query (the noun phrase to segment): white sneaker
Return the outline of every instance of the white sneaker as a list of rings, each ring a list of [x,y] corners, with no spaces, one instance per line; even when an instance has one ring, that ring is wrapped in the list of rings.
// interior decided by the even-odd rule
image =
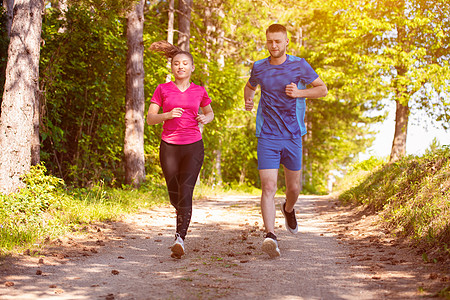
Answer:
[[[271,259],[272,258],[279,257],[280,255],[280,251],[278,247],[278,242],[277,244],[276,236],[272,233],[267,233],[266,237],[263,242],[262,245],[262,251],[263,251],[269,255]]]
[[[171,252],[171,257],[174,258],[180,259],[185,253],[184,250],[184,242],[183,240],[178,233],[175,236],[176,238],[174,243],[171,248],[172,254]]]

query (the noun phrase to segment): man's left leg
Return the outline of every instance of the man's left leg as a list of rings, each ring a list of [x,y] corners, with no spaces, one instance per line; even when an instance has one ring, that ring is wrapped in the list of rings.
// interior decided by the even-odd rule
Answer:
[[[301,170],[295,171],[290,170],[285,167],[284,169],[285,173],[286,189],[286,202],[282,203],[282,207],[281,208],[282,212],[285,217],[285,225],[287,230],[295,235],[298,231],[298,227],[294,207],[299,195],[300,191],[300,182]]]
[[[286,200],[285,211],[289,213],[293,210],[294,206],[297,201],[300,191],[300,182],[301,170],[297,171],[293,171],[288,169],[285,166],[284,168],[286,187]]]

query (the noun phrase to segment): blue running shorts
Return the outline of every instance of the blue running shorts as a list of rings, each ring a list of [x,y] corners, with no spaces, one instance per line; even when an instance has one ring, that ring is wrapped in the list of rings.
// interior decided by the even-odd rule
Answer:
[[[290,140],[282,139],[276,139],[258,138],[257,150],[258,162],[258,169],[279,169],[280,164],[282,164],[288,169],[292,171],[297,171],[301,170],[302,164],[302,143],[301,139],[294,139]]]

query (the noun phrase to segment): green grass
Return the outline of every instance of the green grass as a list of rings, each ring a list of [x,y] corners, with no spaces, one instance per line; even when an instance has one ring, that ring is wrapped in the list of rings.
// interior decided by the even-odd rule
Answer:
[[[120,220],[128,214],[163,203],[168,203],[168,195],[164,179],[156,175],[147,179],[139,189],[135,189],[125,186],[121,188],[111,188],[100,182],[89,188],[75,188],[67,187],[61,179],[46,174],[46,169],[42,164],[31,168],[31,172],[24,177],[25,187],[15,194],[7,195],[0,195],[0,257],[14,253],[22,252],[27,249],[34,249],[68,232],[83,232],[82,228],[87,224],[98,222],[113,221]],[[213,195],[254,194],[260,194],[259,190],[247,186],[219,187],[210,187],[200,183],[195,188],[195,198],[202,198]]]
[[[393,163],[385,163],[380,161],[366,170],[359,167],[354,168],[348,178],[355,182],[353,186],[344,190],[339,197],[342,202],[364,205],[381,215],[393,234],[409,238],[430,251],[439,250],[450,256],[450,148],[447,146],[428,151],[422,157],[408,156],[401,160]]]
[[[88,189],[82,188],[67,188],[61,179],[46,174],[45,166],[39,165],[32,168],[30,173],[24,177],[25,187],[15,194],[7,195],[0,195],[0,256],[11,254],[35,247],[55,238],[69,231],[77,231],[88,223],[119,220],[127,214],[165,202],[168,200],[165,184],[153,178],[149,178],[143,186],[138,190],[125,187],[119,189],[106,187],[102,182]]]

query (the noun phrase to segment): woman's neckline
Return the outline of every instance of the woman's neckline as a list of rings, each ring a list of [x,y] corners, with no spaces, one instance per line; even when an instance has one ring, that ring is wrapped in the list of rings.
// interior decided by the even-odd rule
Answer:
[[[182,87],[184,88],[180,88],[174,81],[171,81],[179,91],[183,93],[184,92],[186,91],[191,87],[192,83],[190,82],[184,87],[186,88]]]

